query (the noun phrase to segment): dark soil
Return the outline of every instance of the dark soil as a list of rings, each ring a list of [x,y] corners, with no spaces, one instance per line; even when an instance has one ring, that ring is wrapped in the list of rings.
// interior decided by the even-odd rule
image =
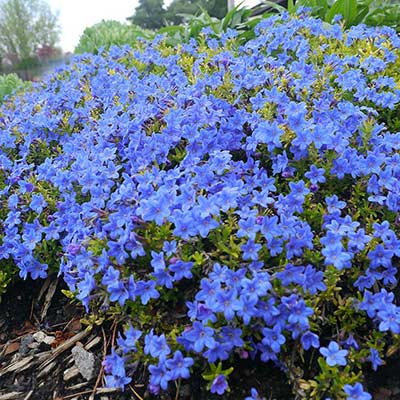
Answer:
[[[103,382],[101,370],[89,382],[78,373],[66,380],[64,372],[75,365],[70,351],[76,344],[89,347],[89,351],[96,355],[100,365],[106,350],[110,351],[113,336],[111,326],[104,325],[94,329],[75,343],[76,338],[85,333],[85,327],[79,322],[85,311],[78,305],[72,305],[62,293],[63,284],[58,282],[53,296],[48,295],[51,286],[55,284],[56,277],[52,277],[45,281],[18,281],[1,300],[0,307],[0,400],[103,400],[152,399],[156,400],[183,399],[203,400],[224,399],[240,400],[249,395],[251,387],[257,387],[266,399],[289,400],[294,398],[284,373],[273,365],[250,360],[239,360],[229,380],[232,393],[222,396],[214,396],[204,390],[204,382],[199,373],[192,373],[193,377],[188,381],[182,382],[177,397],[175,386],[161,396],[150,396],[146,389],[147,375],[145,365],[137,366],[134,373],[135,381],[123,392],[104,392],[94,395],[97,388],[102,388]],[[400,357],[395,356],[384,366],[367,376],[369,389],[377,400],[400,400]],[[36,348],[28,348],[26,343],[35,342],[32,338],[38,332],[43,332],[46,336],[56,337],[56,342],[51,345],[44,343],[36,344]],[[57,356],[46,371],[42,364],[69,340],[74,343]],[[4,373],[11,365],[29,360],[26,366]],[[43,310],[48,302],[48,310]]]

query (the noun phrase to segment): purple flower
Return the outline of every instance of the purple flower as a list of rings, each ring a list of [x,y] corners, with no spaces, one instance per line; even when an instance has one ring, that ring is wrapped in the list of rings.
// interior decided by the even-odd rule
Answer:
[[[213,381],[211,387],[211,393],[216,393],[219,395],[223,395],[228,388],[228,384],[224,375],[218,375]]]

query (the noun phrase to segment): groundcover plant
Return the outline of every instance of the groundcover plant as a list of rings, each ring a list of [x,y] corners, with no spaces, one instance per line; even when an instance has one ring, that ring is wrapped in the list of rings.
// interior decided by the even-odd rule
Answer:
[[[210,38],[208,30],[196,41],[173,48],[164,46],[162,36],[139,49],[113,48],[98,55],[82,55],[29,92],[4,105],[0,112],[1,268],[11,273],[14,265],[21,277],[44,278],[50,269],[59,271],[70,288],[69,296],[78,298],[87,308],[89,321],[116,317],[122,326],[116,345],[104,363],[107,385],[124,388],[131,380],[135,362],[147,362],[150,392],[156,394],[199,372],[211,392],[228,397],[230,375],[238,359],[249,357],[274,364],[286,372],[297,398],[371,399],[362,376],[369,369],[377,370],[400,346],[400,309],[396,302],[399,255],[400,165],[398,121],[400,37],[391,29],[356,26],[345,32],[339,23],[329,25],[303,14],[292,18],[286,15],[269,18],[258,25],[255,39],[242,46],[236,44],[234,30],[223,35],[220,41]],[[260,388],[252,388],[249,399],[261,398]]]

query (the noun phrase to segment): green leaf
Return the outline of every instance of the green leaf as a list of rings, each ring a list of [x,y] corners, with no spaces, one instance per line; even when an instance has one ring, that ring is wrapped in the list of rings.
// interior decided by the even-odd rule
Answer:
[[[61,291],[63,295],[67,297],[69,299],[74,299],[75,297],[74,293],[68,290],[62,289]]]
[[[158,30],[157,33],[158,34],[174,34],[178,32],[181,33],[184,31],[184,27],[182,26],[178,26],[173,25],[165,27],[164,27]]]
[[[326,15],[325,22],[331,22],[334,17],[339,14],[342,15],[346,23],[346,26],[350,26],[357,15],[357,0],[337,0],[333,5]]]
[[[296,8],[293,0],[288,0],[287,9],[290,14],[294,14],[296,12]]]
[[[233,372],[234,368],[232,367],[231,367],[227,369],[223,371],[222,371],[225,376],[227,376],[231,374]]]
[[[275,10],[279,12],[280,13],[282,13],[286,11],[286,8],[280,5],[275,3],[272,1],[265,0],[265,1],[261,4],[266,5]]]
[[[234,14],[237,10],[237,6],[233,8],[226,14],[226,15],[221,22],[222,26],[222,30],[225,31],[226,29],[230,24],[232,20]]]
[[[300,7],[308,7],[312,8],[317,6],[316,0],[298,0],[297,2],[296,0],[296,4],[297,10]]]
[[[313,13],[313,15],[320,17],[322,19],[324,19],[327,12],[328,12],[329,8],[328,1],[326,0],[318,0],[313,8],[314,8]]]
[[[368,15],[369,11],[369,6],[367,5],[366,5],[359,7],[359,8],[358,12],[355,18],[353,19],[352,24],[355,25],[362,23],[365,17]]]
[[[213,381],[215,379],[215,375],[214,373],[210,373],[208,374],[203,374],[202,376],[204,380],[209,381]]]

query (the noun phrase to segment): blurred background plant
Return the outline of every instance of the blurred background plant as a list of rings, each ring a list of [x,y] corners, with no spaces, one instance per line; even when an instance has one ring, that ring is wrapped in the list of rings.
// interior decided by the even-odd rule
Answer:
[[[400,2],[391,0],[288,0],[286,8],[276,2],[264,0],[262,4],[271,9],[279,12],[283,12],[287,11],[291,14],[295,14],[302,6],[310,9],[313,16],[320,18],[326,22],[331,23],[334,17],[339,14],[343,17],[343,21],[346,27],[348,27],[363,23],[370,26],[379,26],[386,25],[400,31]]]
[[[139,38],[150,39],[154,37],[154,33],[150,30],[141,28],[140,26],[125,24],[118,21],[108,20],[103,20],[103,21],[85,29],[74,52],[78,54],[88,52],[96,54],[99,48],[102,47],[108,50],[113,45],[121,46],[127,44],[133,47]]]
[[[379,26],[384,25],[391,26],[399,32],[400,30],[400,3],[392,1],[386,0],[375,0],[373,1],[369,0],[364,2],[366,7],[368,7],[368,12],[365,16],[362,22],[368,25],[375,26]]]
[[[27,88],[31,85],[29,83],[22,80],[15,74],[8,74],[6,75],[0,75],[0,103],[1,105],[6,97],[7,96],[11,95],[14,93],[19,90],[22,90]]]
[[[205,11],[209,16],[220,19],[224,18],[228,11],[226,0],[173,0],[166,9],[164,6],[164,0],[139,0],[139,4],[132,16],[127,18],[132,23],[144,28],[156,30],[169,25],[178,25],[187,21],[187,16],[193,16],[198,15],[201,10]]]
[[[186,9],[187,13],[172,14],[169,7],[164,16],[171,15],[170,19],[162,22],[169,24],[154,30],[144,28],[159,26],[163,24],[154,17],[151,24],[144,15],[146,8],[143,0],[139,19],[138,14],[127,20],[136,21],[139,25],[130,25],[121,23],[117,21],[103,21],[85,29],[74,52],[78,54],[86,52],[97,54],[97,50],[101,47],[108,49],[113,45],[121,46],[127,44],[133,47],[139,38],[151,39],[160,34],[165,36],[165,44],[175,46],[181,43],[186,43],[192,38],[198,38],[203,29],[209,28],[211,37],[219,38],[230,29],[236,29],[240,43],[254,37],[254,27],[261,19],[271,15],[271,11],[258,16],[253,15],[260,7],[249,9],[241,6],[240,4],[223,15],[222,7],[212,8],[209,3],[207,8],[203,8],[199,1],[185,4],[179,0],[171,3],[170,7],[174,6],[174,11],[182,11]],[[180,21],[176,26],[169,22]],[[155,7],[155,16],[160,15]],[[148,18],[152,18],[148,9]],[[215,17],[222,14],[222,18]],[[171,17],[175,14],[175,19]]]
[[[35,77],[31,71],[43,65],[47,65],[49,61],[60,57],[62,53],[61,49],[56,46],[60,35],[60,27],[58,21],[58,16],[52,12],[50,7],[44,0],[0,0],[0,71],[6,72],[18,72],[19,76],[26,80],[31,80]]]
[[[254,28],[260,20],[270,14],[269,13],[259,17],[251,18],[252,14],[252,10],[237,6],[232,9],[221,19],[210,16],[205,9],[201,9],[201,12],[196,15],[184,15],[185,22],[180,25],[172,25],[160,29],[157,33],[165,35],[167,39],[166,43],[172,45],[176,45],[180,43],[187,42],[192,38],[198,38],[202,31],[208,29],[210,37],[220,38],[222,34],[227,32],[230,29],[235,29],[238,37],[238,42],[246,41],[254,37]]]

